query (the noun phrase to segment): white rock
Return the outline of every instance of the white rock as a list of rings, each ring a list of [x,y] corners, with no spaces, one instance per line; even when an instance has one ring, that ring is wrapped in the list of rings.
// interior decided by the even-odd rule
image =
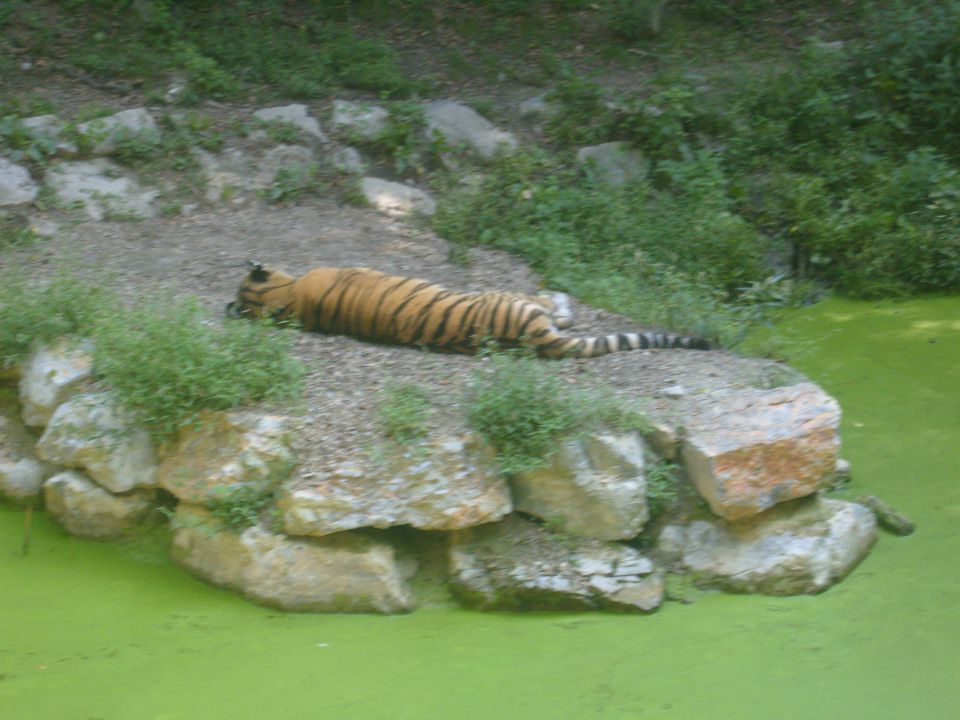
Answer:
[[[581,148],[577,153],[576,157],[579,164],[591,166],[597,178],[608,185],[619,186],[633,180],[641,179],[647,175],[647,164],[640,152],[625,142],[610,142],[599,145]]]
[[[387,128],[389,120],[389,112],[382,107],[374,104],[348,101],[344,100],[333,100],[333,106],[332,125],[338,132],[349,137],[357,137],[368,140],[374,139]]]
[[[334,152],[331,156],[331,162],[336,169],[349,174],[361,175],[365,174],[368,169],[368,165],[363,159],[359,151],[352,147],[343,147]]]
[[[78,202],[82,204],[87,215],[94,220],[101,220],[108,216],[118,216],[124,218],[149,218],[155,214],[151,204],[160,192],[156,190],[143,191],[134,178],[125,176],[120,166],[106,159],[100,158],[91,161],[65,162],[52,166],[47,173],[45,181],[61,201],[69,203]]]
[[[46,475],[46,465],[34,459],[24,458],[16,460],[10,460],[0,457],[0,496],[16,502],[28,501],[40,494]]]
[[[15,164],[0,156],[0,207],[7,206],[14,206],[34,202],[40,187],[34,182],[26,168]]]
[[[400,216],[415,213],[430,216],[436,212],[436,202],[430,195],[423,191],[407,185],[371,177],[364,177],[361,184],[361,190],[370,204],[377,209],[387,214]]]
[[[42,348],[32,354],[22,365],[19,386],[19,395],[24,423],[33,427],[44,427],[58,406],[80,391],[92,376],[92,346],[89,341],[62,341],[49,347]]]
[[[844,578],[870,550],[876,538],[876,519],[868,509],[856,503],[813,497],[778,507],[743,523],[729,523],[719,519],[694,521],[686,525],[678,524],[667,526],[659,537],[658,546],[663,553],[676,559],[701,582],[733,591],[778,595],[789,595],[820,592]]]
[[[81,473],[74,471],[66,471],[53,476],[44,483],[45,508],[70,534],[91,538],[116,538],[125,534],[150,512],[155,492],[147,490],[137,490],[121,495],[111,493],[98,485]]]
[[[307,107],[302,104],[290,104],[290,105],[267,108],[254,112],[254,116],[263,122],[273,122],[277,121],[292,124],[314,139],[324,144],[330,140],[322,130],[318,121],[309,115]]]
[[[149,435],[145,430],[135,427],[104,393],[84,393],[73,397],[56,409],[36,447],[38,456],[47,461],[69,467],[82,468],[96,482],[111,492],[120,493],[137,488],[155,487],[157,458]]]
[[[412,594],[397,563],[392,546],[365,537],[342,533],[328,539],[296,540],[255,525],[238,534],[221,528],[213,517],[203,509],[181,503],[174,520],[173,556],[177,562],[211,583],[239,591],[257,602],[290,611],[399,613],[412,610],[414,603]]]
[[[33,136],[47,136],[54,139],[57,150],[64,154],[74,154],[79,151],[75,143],[61,139],[61,135],[66,127],[66,123],[56,115],[49,114],[25,118],[21,121],[24,127],[28,129]]]
[[[111,154],[117,150],[117,141],[124,133],[133,132],[158,131],[157,125],[152,116],[145,108],[137,108],[122,111],[109,116],[95,119],[78,125],[76,130],[81,134],[89,136],[94,140],[93,153],[101,155]]]
[[[437,132],[451,145],[465,144],[482,158],[490,159],[501,149],[508,151],[515,149],[518,144],[512,133],[498,129],[491,123],[466,105],[448,100],[438,100],[424,104],[427,138],[432,139]]]

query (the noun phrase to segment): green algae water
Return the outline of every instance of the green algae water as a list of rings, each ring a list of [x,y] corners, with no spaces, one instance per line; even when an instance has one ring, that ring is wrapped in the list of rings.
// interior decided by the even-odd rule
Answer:
[[[776,598],[700,593],[692,605],[669,603],[653,616],[484,614],[450,609],[426,609],[398,617],[295,615],[262,608],[194,579],[165,562],[151,543],[103,544],[68,538],[41,513],[34,518],[31,553],[20,555],[24,513],[4,507],[0,517],[0,720],[239,720],[271,718],[402,719],[581,718],[786,719],[955,720],[960,711],[960,297],[898,303],[831,301],[789,316],[778,328],[796,365],[841,400],[845,457],[854,464],[853,494],[874,492],[915,520],[919,531],[904,539],[882,533],[875,551],[843,583],[816,597]]]

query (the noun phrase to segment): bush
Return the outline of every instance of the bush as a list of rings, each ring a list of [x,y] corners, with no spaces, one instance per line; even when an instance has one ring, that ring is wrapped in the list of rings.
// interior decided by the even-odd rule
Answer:
[[[302,367],[289,356],[289,339],[281,332],[257,323],[238,322],[219,327],[207,319],[195,301],[184,301],[107,316],[98,323],[94,334],[95,344],[94,369],[120,401],[158,440],[168,436],[180,427],[194,420],[202,409],[224,410],[267,399],[291,397],[299,390]]]

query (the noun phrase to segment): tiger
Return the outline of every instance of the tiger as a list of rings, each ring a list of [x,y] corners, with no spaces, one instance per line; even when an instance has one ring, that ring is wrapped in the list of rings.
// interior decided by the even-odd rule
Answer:
[[[700,337],[658,332],[627,332],[578,339],[559,332],[574,323],[568,296],[562,293],[535,295],[507,292],[460,293],[420,278],[390,275],[367,267],[338,268],[321,266],[298,277],[252,262],[250,272],[240,285],[237,299],[226,306],[229,317],[268,318],[281,322],[297,322],[304,330],[352,336],[359,339],[420,347],[442,352],[475,353],[490,341],[500,347],[527,347],[543,358],[595,358],[614,352],[653,348],[710,349],[708,341]]]

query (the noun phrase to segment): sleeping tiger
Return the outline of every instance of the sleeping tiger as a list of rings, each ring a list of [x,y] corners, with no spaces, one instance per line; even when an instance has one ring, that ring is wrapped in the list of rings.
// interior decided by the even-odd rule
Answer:
[[[306,330],[349,335],[357,338],[424,347],[440,351],[472,353],[486,340],[508,347],[527,346],[546,358],[593,358],[613,352],[649,348],[681,348],[710,349],[706,339],[666,333],[624,333],[588,338],[572,338],[557,331],[573,324],[567,296],[561,293],[537,296],[503,292],[459,293],[421,279],[390,275],[367,268],[317,268],[298,278],[251,262],[252,269],[239,288],[238,299],[226,307],[230,317],[270,317],[279,321],[296,320]]]

